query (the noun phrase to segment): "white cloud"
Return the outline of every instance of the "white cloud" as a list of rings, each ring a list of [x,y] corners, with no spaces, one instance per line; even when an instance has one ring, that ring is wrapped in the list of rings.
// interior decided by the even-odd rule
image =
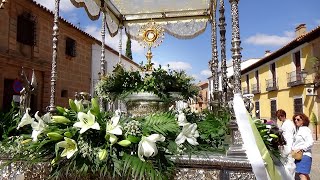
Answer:
[[[64,12],[69,12],[75,9],[76,7],[72,4],[70,0],[61,0],[60,3],[60,10]],[[54,10],[55,6],[55,1],[53,0],[33,0],[36,2],[42,5],[52,11]]]
[[[196,82],[201,82],[201,81],[198,75],[196,74],[192,74],[191,77],[193,77],[195,82],[198,83]]]
[[[289,31],[285,31],[287,32],[284,32],[284,36],[271,35],[263,34],[257,34],[250,37],[245,40],[246,43],[256,45],[263,45],[278,46],[282,46],[286,44],[292,40],[293,40],[294,36],[295,36],[294,32]]]
[[[192,69],[191,64],[187,63],[188,62],[176,61],[169,61],[171,62],[163,63],[163,67],[166,68],[167,66],[168,64],[169,66],[169,68],[175,70],[188,70]]]
[[[120,33],[118,33],[115,37],[111,37],[106,30],[106,36],[105,43],[109,46],[118,51],[119,49],[119,41]],[[97,39],[97,40],[101,40],[101,28],[96,26],[97,25],[89,25],[85,27],[84,26],[84,31],[86,32]],[[131,44],[131,49],[133,53],[142,53],[144,52],[144,48],[141,46],[140,46],[138,42],[134,40],[131,40],[132,46]],[[126,45],[127,37],[125,33],[122,33],[122,53],[124,54],[126,49]]]
[[[200,73],[201,75],[206,76],[211,76],[212,74],[213,73],[209,70],[202,70]]]
[[[67,18],[69,22],[70,22],[76,26],[80,28],[81,28],[81,23],[78,17],[77,13],[69,13]]]

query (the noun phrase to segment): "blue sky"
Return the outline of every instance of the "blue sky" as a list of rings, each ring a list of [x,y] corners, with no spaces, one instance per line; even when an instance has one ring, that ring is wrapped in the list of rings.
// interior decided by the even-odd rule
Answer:
[[[240,30],[242,53],[242,60],[253,58],[258,58],[263,57],[266,50],[270,50],[273,52],[294,39],[295,34],[294,31],[296,26],[305,22],[308,32],[320,25],[320,15],[319,10],[320,4],[320,0],[309,0],[305,1],[299,0],[270,0],[266,1],[248,0],[239,0],[239,7]],[[197,81],[204,80],[210,75],[208,66],[208,62],[211,58],[211,32],[209,23],[207,29],[203,34],[195,38],[186,40],[182,39],[178,39],[166,34],[163,42],[160,46],[152,50],[154,55],[153,59],[155,63],[163,65],[169,64],[172,69],[182,69],[187,71],[187,73],[195,77]],[[98,39],[100,39],[100,29],[101,25],[100,20],[92,21],[88,18],[83,8],[76,8],[71,4],[69,0],[61,0],[61,15],[66,19]],[[227,61],[231,60],[230,42],[231,29],[230,6],[229,1],[225,0],[227,31]],[[138,63],[142,61],[146,62],[144,54],[147,52],[137,42],[133,42],[132,46],[133,54],[133,60]],[[119,37],[112,38],[107,37],[106,43],[118,51]],[[36,0],[36,1],[52,10],[54,6],[54,0]],[[125,48],[126,37],[122,37],[124,54]]]

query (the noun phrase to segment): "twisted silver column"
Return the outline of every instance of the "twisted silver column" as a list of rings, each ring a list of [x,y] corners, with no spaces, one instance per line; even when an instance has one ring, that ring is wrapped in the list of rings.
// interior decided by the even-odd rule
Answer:
[[[105,67],[105,32],[106,24],[105,26],[106,22],[106,16],[105,11],[102,11],[102,19],[101,36],[101,51],[100,68],[100,76],[104,76],[106,74]]]
[[[52,60],[51,79],[51,89],[49,112],[54,113],[56,111],[55,102],[56,82],[57,80],[57,63],[58,49],[58,45],[59,27],[59,10],[60,0],[55,0],[54,18],[53,33],[53,49]]]
[[[239,20],[238,4],[239,0],[229,0],[229,1],[231,5],[232,27],[232,49],[231,47],[232,54],[234,75],[234,94],[242,93],[241,92],[241,57],[242,57],[241,53],[241,49],[240,45],[241,43],[240,39]]]
[[[226,32],[225,13],[224,15],[225,10],[224,5],[224,0],[220,0],[219,3],[219,10],[220,14],[219,21],[220,37],[221,55],[221,72],[222,90],[222,101],[223,107],[227,107],[227,74],[226,55],[226,38],[225,36]]]
[[[102,19],[101,36],[101,52],[100,67],[99,78],[100,80],[102,76],[106,75],[105,64],[106,63],[105,58],[105,41],[106,23],[106,15],[104,9],[104,3],[102,1]],[[100,111],[104,111],[104,102],[102,97],[99,97],[99,101]]]
[[[217,31],[216,14],[216,5],[214,2],[212,9],[211,26],[211,37],[212,55],[212,59],[209,63],[209,66],[211,70],[212,74],[212,78],[214,82],[214,93],[218,91],[219,85],[218,67],[218,58],[217,41]],[[216,100],[215,98],[214,100]]]
[[[229,1],[231,5],[232,27],[232,49],[231,47],[233,61],[234,77],[234,81],[233,88],[234,94],[242,93],[241,92],[241,54],[241,50],[240,43],[241,45],[240,36],[239,25],[238,8],[238,4],[239,0],[229,0]],[[241,134],[239,130],[238,129],[238,125],[236,120],[234,116],[230,121],[229,126],[230,130],[232,139],[227,152],[227,156],[234,156],[238,157],[247,158],[245,150],[242,145],[243,145],[243,142]],[[231,107],[232,110],[235,107]]]

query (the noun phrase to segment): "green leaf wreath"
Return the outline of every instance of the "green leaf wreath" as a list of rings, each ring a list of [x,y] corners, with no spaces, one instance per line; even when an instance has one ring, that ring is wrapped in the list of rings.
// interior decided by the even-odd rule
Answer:
[[[121,64],[117,64],[114,69],[112,73],[102,77],[101,78],[96,87],[96,92],[98,96],[103,98],[107,101],[113,101],[116,99],[121,99],[125,98],[129,94],[136,92],[151,92],[159,96],[161,99],[166,100],[170,99],[170,92],[181,92],[183,99],[187,99],[194,96],[198,95],[199,89],[196,85],[193,84],[194,79],[187,75],[185,71],[178,71],[169,69],[165,70],[161,67],[155,69],[151,72],[128,71],[124,69]]]

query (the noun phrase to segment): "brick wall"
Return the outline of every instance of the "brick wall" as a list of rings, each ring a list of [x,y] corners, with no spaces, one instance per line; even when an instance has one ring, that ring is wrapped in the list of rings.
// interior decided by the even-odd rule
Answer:
[[[36,100],[36,105],[39,110],[45,110],[45,107],[49,105],[50,95],[51,62],[52,58],[52,37],[53,15],[45,9],[37,5],[30,0],[11,0],[6,5],[5,9],[0,10],[0,86],[0,109],[3,109],[4,83],[4,79],[20,79],[21,67],[23,67],[30,80],[33,68],[36,74],[37,80],[39,87]],[[60,19],[60,26],[58,50],[57,70],[58,76],[56,91],[56,105],[67,106],[69,98],[74,98],[75,92],[85,91],[90,92],[91,74],[91,46],[96,40],[77,29],[68,23]],[[35,46],[23,45],[17,41],[17,16],[27,11],[34,16],[36,21],[36,42]],[[65,54],[65,41],[68,36],[76,41],[76,57],[70,57]],[[67,90],[67,97],[61,97],[61,90]]]

